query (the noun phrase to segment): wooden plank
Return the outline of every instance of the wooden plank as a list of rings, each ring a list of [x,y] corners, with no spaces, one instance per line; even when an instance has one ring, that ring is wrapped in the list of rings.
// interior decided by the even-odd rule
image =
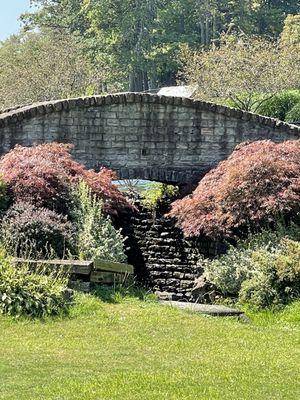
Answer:
[[[60,268],[67,273],[71,274],[86,275],[90,275],[92,271],[93,267],[93,261],[67,260],[35,260],[18,258],[14,258],[12,261],[17,264],[43,265],[47,266],[47,265]]]
[[[121,284],[126,282],[129,275],[126,273],[117,273],[101,271],[94,271],[91,273],[91,277],[90,279],[92,283],[103,284],[111,284],[109,285],[116,284]]]
[[[96,259],[94,262],[94,269],[97,271],[102,271],[118,273],[122,273],[133,274],[134,272],[134,268],[132,265],[128,264],[115,262],[107,261],[100,259]]]

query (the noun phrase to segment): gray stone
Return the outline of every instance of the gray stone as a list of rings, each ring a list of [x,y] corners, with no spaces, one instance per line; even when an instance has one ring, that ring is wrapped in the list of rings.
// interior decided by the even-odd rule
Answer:
[[[241,316],[244,314],[242,311],[232,308],[227,307],[220,305],[214,305],[194,303],[186,302],[182,302],[167,300],[161,300],[159,303],[165,306],[174,307],[179,309],[186,310],[208,315],[215,316]]]

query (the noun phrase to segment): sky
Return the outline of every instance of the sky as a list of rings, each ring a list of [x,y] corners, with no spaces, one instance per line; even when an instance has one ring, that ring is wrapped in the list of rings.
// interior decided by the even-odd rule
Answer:
[[[12,34],[17,32],[20,27],[20,23],[18,20],[18,18],[23,12],[28,10],[30,5],[30,0],[0,0],[0,40],[4,40]]]

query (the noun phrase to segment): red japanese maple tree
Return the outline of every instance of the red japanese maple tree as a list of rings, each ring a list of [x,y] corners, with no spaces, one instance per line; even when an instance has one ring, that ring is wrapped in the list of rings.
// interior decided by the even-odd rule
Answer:
[[[52,208],[59,212],[66,212],[66,206],[72,199],[71,189],[73,184],[82,179],[87,183],[95,194],[104,201],[104,208],[109,213],[114,213],[123,208],[129,206],[125,197],[112,182],[116,177],[114,172],[108,169],[104,168],[97,172],[87,169],[81,164],[74,160],[71,154],[73,146],[69,144],[52,143],[29,147],[25,147],[18,145],[12,150],[1,158],[0,163],[0,173],[3,179],[7,184],[12,195],[14,201],[25,201],[32,202],[36,205]]]
[[[240,229],[247,226],[255,227],[274,222],[279,215],[295,216],[300,210],[300,140],[288,141],[278,144],[266,140],[242,144],[237,147],[226,161],[220,162],[218,166],[207,174],[199,183],[192,195],[184,198],[173,203],[172,208],[169,215],[177,219],[177,225],[182,228],[186,236],[192,236],[205,235],[211,237],[230,237]]]

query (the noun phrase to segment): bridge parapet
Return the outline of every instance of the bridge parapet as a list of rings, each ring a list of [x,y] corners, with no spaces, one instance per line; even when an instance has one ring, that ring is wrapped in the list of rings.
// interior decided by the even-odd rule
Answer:
[[[300,127],[270,118],[210,103],[183,98],[134,93],[124,93],[115,95],[97,96],[51,101],[8,110],[0,114],[0,153],[5,153],[17,144],[28,145],[56,141],[74,144],[74,156],[88,167],[95,168],[106,166],[119,171],[121,178],[141,178],[178,183],[197,179],[206,171],[228,156],[236,145],[244,141],[270,139],[278,142],[290,139],[300,139]]]

